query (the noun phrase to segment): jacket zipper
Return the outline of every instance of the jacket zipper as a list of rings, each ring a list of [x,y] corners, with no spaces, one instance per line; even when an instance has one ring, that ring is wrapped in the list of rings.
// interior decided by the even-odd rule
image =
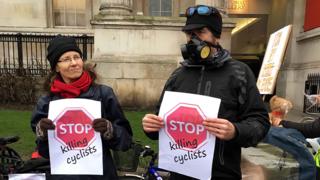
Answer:
[[[198,85],[197,90],[197,94],[201,94],[200,91],[201,93],[201,89],[203,78],[205,67],[206,66],[202,66],[201,69],[201,73]]]
[[[219,163],[222,165],[224,165],[224,141],[220,140],[218,144],[219,144],[219,153],[218,151],[219,157]],[[202,66],[201,69],[201,74],[200,76],[198,85],[197,90],[197,94],[201,94],[200,91],[201,93],[201,88],[203,81],[203,79],[205,71],[205,66]],[[210,94],[206,92],[205,95],[209,95]],[[207,89],[206,90],[207,92]]]
[[[220,140],[219,143],[220,148],[219,149],[219,161],[221,165],[224,165],[224,156],[223,158],[224,154],[224,141]]]

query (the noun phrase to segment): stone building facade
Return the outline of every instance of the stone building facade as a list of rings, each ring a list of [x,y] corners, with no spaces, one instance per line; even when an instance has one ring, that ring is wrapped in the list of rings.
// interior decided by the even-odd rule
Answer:
[[[2,7],[0,14],[0,33],[7,33],[63,34],[79,35],[84,34],[94,37],[94,51],[93,60],[98,64],[97,69],[102,83],[112,86],[119,97],[121,104],[126,107],[135,108],[149,108],[154,106],[158,99],[163,86],[167,78],[182,59],[180,53],[180,44],[185,43],[185,36],[181,31],[185,18],[180,16],[184,14],[186,7],[197,4],[206,4],[218,7],[224,13],[223,24],[222,46],[229,50],[236,57],[244,58],[248,62],[255,61],[259,63],[266,47],[269,35],[273,32],[288,24],[293,24],[293,31],[283,65],[279,74],[276,93],[281,96],[287,97],[293,101],[296,109],[301,109],[303,105],[303,93],[304,82],[308,74],[319,71],[319,55],[314,51],[319,45],[317,28],[305,32],[303,28],[307,0],[187,0],[56,0],[0,0]],[[4,62],[0,55],[0,64]]]

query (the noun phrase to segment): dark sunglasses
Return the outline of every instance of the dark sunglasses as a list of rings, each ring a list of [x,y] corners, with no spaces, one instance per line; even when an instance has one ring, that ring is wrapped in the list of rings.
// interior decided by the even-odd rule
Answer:
[[[192,7],[190,7],[187,9],[185,14],[188,18],[189,17],[195,14],[196,12],[199,15],[207,15],[207,16],[212,14],[219,13],[219,12],[216,8],[202,5],[198,6]]]

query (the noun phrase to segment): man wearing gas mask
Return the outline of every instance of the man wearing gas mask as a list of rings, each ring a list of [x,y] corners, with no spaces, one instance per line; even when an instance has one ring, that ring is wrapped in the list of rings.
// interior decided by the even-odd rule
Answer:
[[[189,7],[186,11],[187,20],[185,25],[182,30],[186,34],[187,40],[187,44],[182,45],[181,49],[184,60],[179,67],[172,73],[165,86],[158,105],[156,114],[158,113],[164,91],[172,91],[199,94],[218,98],[222,99],[218,115],[218,118],[208,118],[202,123],[208,131],[216,136],[216,141],[212,172],[212,179],[242,179],[240,164],[241,160],[241,147],[245,147],[254,146],[262,140],[269,130],[270,125],[267,111],[257,89],[254,75],[247,65],[231,58],[230,53],[219,45],[219,40],[222,29],[222,18],[217,8],[201,5],[193,7]],[[142,120],[143,129],[148,137],[152,139],[158,139],[158,132],[164,125],[162,118],[154,114],[146,114]],[[193,179],[176,173],[171,173],[170,179],[178,180]]]

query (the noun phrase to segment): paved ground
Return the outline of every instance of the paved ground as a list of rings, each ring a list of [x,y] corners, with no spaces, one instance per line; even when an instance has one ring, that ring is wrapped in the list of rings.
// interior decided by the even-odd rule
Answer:
[[[287,179],[297,179],[297,173],[299,165],[291,156],[289,153],[284,155],[282,150],[278,148],[265,143],[261,143],[256,148],[250,147],[252,148],[243,148],[242,155],[242,165],[241,163],[242,168],[243,178],[245,180],[271,180],[278,179],[276,180]]]

